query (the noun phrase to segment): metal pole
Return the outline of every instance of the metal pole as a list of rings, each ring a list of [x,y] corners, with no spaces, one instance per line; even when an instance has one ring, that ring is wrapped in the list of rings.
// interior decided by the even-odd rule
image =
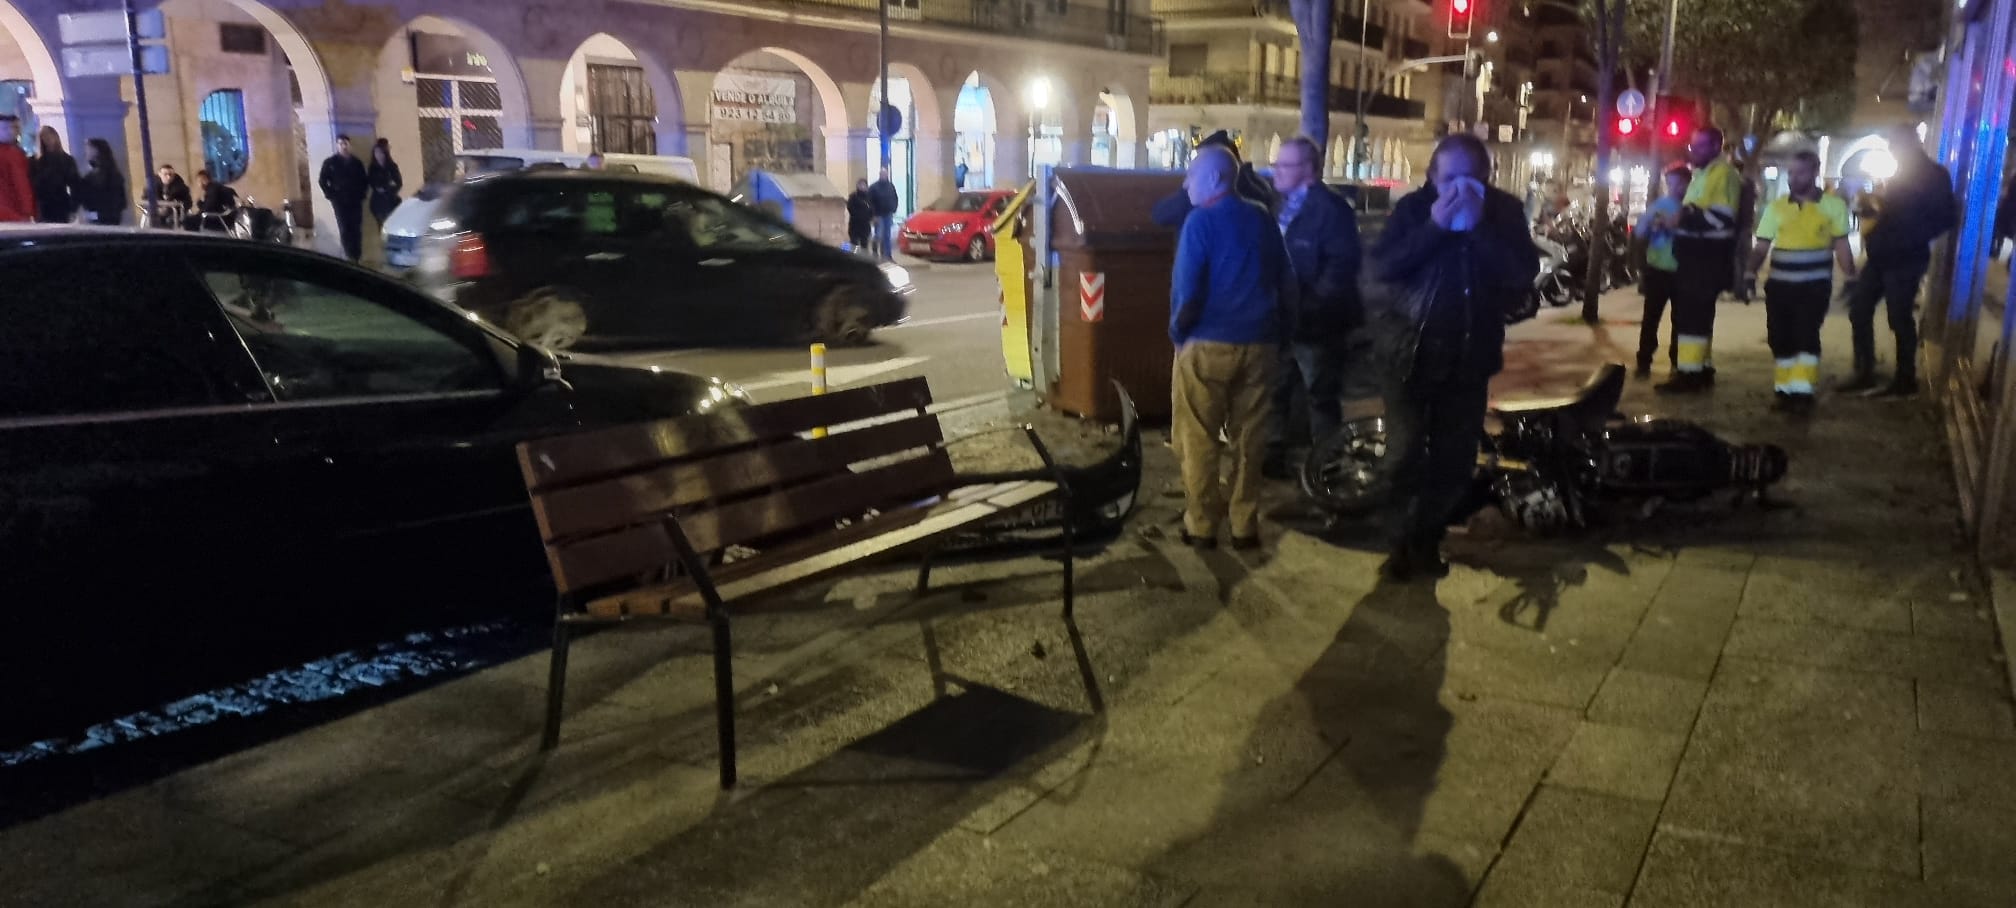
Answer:
[[[889,83],[889,0],[880,0],[879,21],[880,82],[882,107],[874,112],[879,140],[879,167],[885,171],[891,167],[892,147],[892,138],[884,112],[891,107]]]
[[[1365,83],[1370,75],[1365,65],[1366,45],[1369,38],[1369,16],[1370,0],[1363,0],[1361,7],[1361,32],[1358,44],[1358,69],[1361,73],[1357,79],[1352,150],[1350,157],[1351,179],[1360,178],[1360,169],[1364,162],[1368,129],[1365,112],[1366,100]]]
[[[1671,71],[1674,48],[1679,0],[1668,0],[1668,12],[1659,67],[1654,82],[1654,90],[1650,106],[1649,132],[1646,137],[1654,175],[1664,166],[1659,160],[1658,148],[1662,140],[1665,113],[1663,99],[1671,90]]]
[[[154,176],[155,169],[146,91],[144,84],[142,49],[137,29],[137,13],[134,0],[122,0],[135,96],[135,105],[138,118],[143,166],[143,186],[147,185],[145,180]]]

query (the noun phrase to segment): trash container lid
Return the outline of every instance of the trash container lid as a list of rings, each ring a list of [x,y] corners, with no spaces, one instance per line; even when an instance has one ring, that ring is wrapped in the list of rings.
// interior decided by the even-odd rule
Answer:
[[[1182,190],[1183,173],[1175,171],[1142,171],[1095,168],[1066,168],[1055,171],[1057,201],[1053,218],[1053,245],[1060,249],[1145,249],[1168,248],[1175,242],[1176,230],[1155,224],[1151,212],[1158,201]]]
[[[810,173],[778,173],[753,169],[746,174],[729,195],[751,205],[764,201],[827,198],[845,198],[825,175]]]

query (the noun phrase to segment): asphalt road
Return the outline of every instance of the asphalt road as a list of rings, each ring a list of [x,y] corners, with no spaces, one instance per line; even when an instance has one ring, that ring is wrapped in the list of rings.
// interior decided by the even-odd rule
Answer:
[[[827,360],[829,389],[921,375],[929,380],[935,400],[949,401],[1013,388],[1006,374],[1000,344],[1000,305],[992,264],[935,263],[912,272],[917,289],[912,299],[907,323],[878,331],[866,347],[829,349]],[[714,376],[743,385],[759,402],[799,396],[810,391],[809,350],[798,348],[725,349],[709,348],[624,353],[616,359]]]

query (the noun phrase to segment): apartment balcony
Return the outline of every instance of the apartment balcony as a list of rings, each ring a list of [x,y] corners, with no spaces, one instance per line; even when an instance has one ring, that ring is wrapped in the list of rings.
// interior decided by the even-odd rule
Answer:
[[[1429,56],[1429,46],[1427,42],[1413,39],[1408,39],[1402,43],[1403,59],[1417,59]]]
[[[1151,76],[1151,105],[1248,105],[1299,108],[1301,98],[1298,78],[1260,75],[1244,72],[1229,72],[1204,75],[1174,76],[1156,73]],[[1365,97],[1367,116],[1417,120],[1425,117],[1426,103],[1379,93],[1368,93]],[[1356,110],[1357,89],[1331,85],[1329,92],[1329,107],[1333,112],[1350,113]]]
[[[1292,21],[1289,0],[1152,0],[1153,11],[1165,20],[1266,18]]]
[[[1373,49],[1383,49],[1387,44],[1388,32],[1384,26],[1368,25],[1358,16],[1339,13],[1335,16],[1333,25],[1335,40],[1356,44],[1360,42],[1361,32],[1364,39],[1362,46]]]
[[[991,35],[1010,34],[1058,43],[1159,56],[1167,53],[1161,19],[1116,12],[1100,4],[1023,0],[888,0],[891,19]],[[805,11],[850,12],[872,22],[879,17],[882,0],[755,0],[755,5],[782,7]]]

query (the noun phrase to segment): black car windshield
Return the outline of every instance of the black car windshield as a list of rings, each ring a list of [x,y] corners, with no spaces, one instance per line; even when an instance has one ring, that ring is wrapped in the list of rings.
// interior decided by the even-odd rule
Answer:
[[[979,193],[961,193],[952,197],[940,199],[932,204],[927,210],[937,211],[964,212],[979,212],[985,207],[987,196]]]

